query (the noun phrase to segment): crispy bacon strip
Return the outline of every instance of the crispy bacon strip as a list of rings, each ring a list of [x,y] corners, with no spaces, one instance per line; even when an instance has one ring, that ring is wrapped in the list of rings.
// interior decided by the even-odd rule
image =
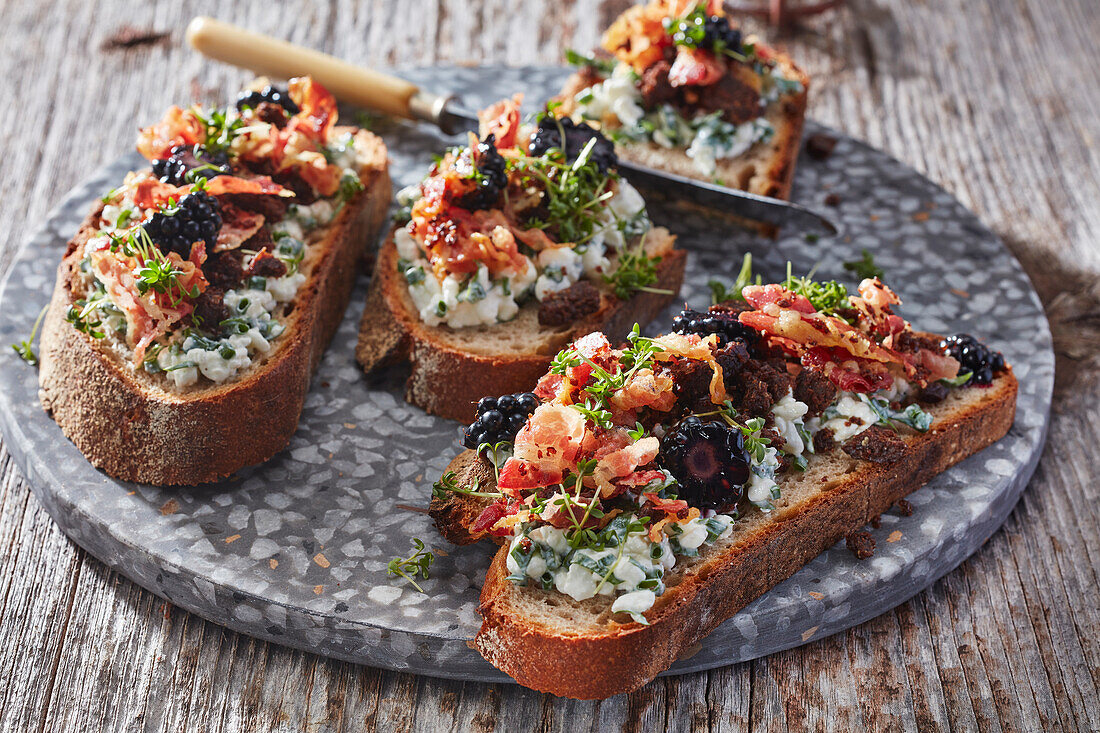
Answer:
[[[650,436],[611,452],[599,459],[593,475],[602,496],[609,496],[615,492],[616,488],[612,483],[613,480],[629,476],[640,466],[651,463],[656,457],[659,450],[659,439]]]
[[[765,335],[770,343],[801,359],[803,365],[825,374],[842,390],[868,392],[889,387],[898,376],[921,384],[956,375],[959,362],[925,348],[901,351],[894,347],[900,335],[910,330],[909,324],[891,311],[891,306],[901,303],[899,297],[876,278],[861,281],[858,296],[849,296],[850,307],[857,313],[858,329],[836,317],[816,312],[809,300],[779,285],[749,286],[743,289],[743,296],[757,309],[739,314],[740,322]]]
[[[708,86],[718,81],[726,72],[725,64],[716,57],[712,51],[679,46],[677,52],[676,57],[669,71],[668,78],[671,86]]]
[[[127,323],[127,340],[134,348],[134,363],[139,365],[144,358],[147,347],[193,310],[193,302],[181,292],[197,290],[200,295],[208,284],[200,268],[206,258],[205,244],[197,241],[192,247],[189,259],[185,261],[173,251],[166,256],[178,273],[177,280],[180,290],[162,294],[151,289],[142,294],[138,287],[137,272],[144,264],[140,257],[133,257],[102,247],[90,251],[92,268],[96,278],[103,283],[110,299],[123,313]]]
[[[171,106],[161,121],[140,130],[137,146],[138,151],[150,161],[169,157],[172,148],[181,145],[194,145],[203,140],[205,127],[192,111],[184,110],[177,106]]]
[[[289,131],[301,133],[316,143],[322,144],[326,142],[338,116],[335,98],[323,85],[309,77],[298,77],[290,80],[287,91],[299,108],[299,112],[292,117],[285,128]]]
[[[584,418],[574,409],[554,404],[541,404],[516,436],[513,456],[507,460],[501,470],[498,485],[503,490],[516,491],[554,485],[561,482],[566,472],[576,466],[576,460],[585,436],[586,426]]]
[[[261,214],[244,210],[233,205],[223,199],[220,204],[222,222],[213,251],[220,252],[235,249],[254,235],[263,227],[266,218]]]
[[[479,124],[479,137],[483,140],[491,134],[495,136],[495,143],[497,148],[510,148],[516,145],[518,132],[520,127],[520,111],[523,99],[523,93],[517,93],[510,99],[501,100],[478,112]]]
[[[128,183],[132,191],[132,197],[136,204],[144,210],[154,209],[173,200],[177,201],[194,190],[194,185],[177,186],[159,180],[148,173],[135,175]],[[249,179],[222,175],[209,180],[205,186],[206,192],[215,197],[227,194],[257,194],[290,197],[294,196],[293,192],[276,183],[266,176],[258,176]]]
[[[810,301],[805,297],[777,284],[770,284],[766,285],[750,285],[742,288],[742,297],[757,310],[763,310],[768,304],[773,304],[785,309],[791,309],[804,314],[813,314],[816,310]]]

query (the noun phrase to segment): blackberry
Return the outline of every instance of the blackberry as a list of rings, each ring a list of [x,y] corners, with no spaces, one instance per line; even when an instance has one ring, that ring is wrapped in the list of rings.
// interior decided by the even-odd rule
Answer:
[[[538,398],[532,393],[516,393],[516,394],[482,398],[477,405],[478,418],[464,430],[463,446],[474,450],[483,443],[495,444],[499,442],[513,440],[526,421],[528,416],[533,413],[538,405]]]
[[[716,333],[719,337],[719,346],[723,346],[730,341],[739,340],[747,344],[753,344],[757,337],[753,330],[741,324],[734,313],[725,311],[711,311],[701,312],[686,307],[673,321],[671,330],[683,334],[697,334],[704,337]]]
[[[219,202],[205,191],[196,191],[182,197],[173,211],[163,211],[155,213],[150,220],[143,225],[146,232],[159,249],[166,254],[173,251],[185,259],[190,256],[191,245],[197,241],[204,241],[209,251],[213,247],[222,223]]]
[[[975,384],[986,385],[991,384],[994,374],[1005,370],[1005,361],[1001,352],[994,351],[979,340],[968,334],[957,334],[943,339],[940,344],[941,349],[948,355],[959,361],[961,366],[960,371],[964,372],[969,371],[972,375],[965,385]]]
[[[153,161],[152,168],[154,175],[162,181],[179,187],[194,181],[187,180],[187,172],[194,171],[193,179],[199,177],[206,179],[231,173],[228,156],[225,152],[210,152],[200,145],[192,147],[182,145],[173,147],[168,158]]]
[[[704,422],[697,416],[691,415],[677,423],[661,442],[661,449],[657,461],[676,478],[680,486],[678,496],[692,506],[704,509],[726,510],[740,502],[744,497],[744,487],[750,477],[750,457],[744,446],[744,437],[740,430],[718,422]]]
[[[471,211],[490,208],[496,204],[502,191],[506,188],[508,181],[505,168],[506,164],[495,145],[495,135],[491,134],[477,145],[476,160],[469,160],[471,168],[476,171],[477,186],[474,190],[455,199],[456,205]],[[471,152],[468,148],[462,155],[471,158]]]
[[[713,51],[718,54],[728,50],[738,53],[742,53],[742,34],[740,29],[731,27],[728,18],[717,16],[706,16],[701,13],[693,13],[682,18],[669,18],[664,21],[665,30],[672,36],[674,44]]]
[[[596,141],[589,159],[594,162],[603,174],[617,165],[617,157],[614,151],[614,144],[597,130],[586,123],[574,123],[570,118],[557,119],[546,113],[539,121],[537,130],[531,137],[528,147],[528,154],[534,157],[543,156],[551,147],[562,150],[568,162],[575,161],[581,151],[593,137]],[[561,139],[564,132],[564,145]]]
[[[254,109],[264,102],[280,105],[289,115],[296,115],[300,110],[297,104],[292,100],[287,91],[269,85],[258,91],[243,92],[239,95],[236,106],[239,111],[243,111],[246,106]]]

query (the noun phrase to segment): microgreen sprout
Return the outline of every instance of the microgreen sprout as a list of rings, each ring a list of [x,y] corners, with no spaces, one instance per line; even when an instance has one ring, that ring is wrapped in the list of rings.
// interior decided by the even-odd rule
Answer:
[[[712,295],[712,304],[735,300],[744,301],[742,293],[744,287],[754,284],[759,285],[763,282],[759,275],[753,277],[752,268],[752,253],[746,253],[743,258],[742,266],[732,286],[728,290],[724,284],[715,278],[707,282]]]
[[[27,339],[12,345],[12,347],[19,356],[26,362],[32,366],[38,365],[38,357],[33,349],[33,345],[41,323],[48,309],[48,306],[44,306],[37,317],[29,337]]]
[[[812,279],[814,273],[812,269],[806,276],[798,277],[793,276],[791,262],[787,262],[787,277],[782,286],[807,298],[816,310],[824,315],[831,315],[836,316],[836,311],[849,307],[849,298],[847,290],[844,285],[834,280],[817,282]]]
[[[433,484],[432,495],[438,498],[446,498],[452,494],[481,498],[496,499],[503,497],[503,492],[480,491],[479,481],[475,479],[472,488],[460,487],[457,482],[457,474],[453,471],[448,471],[442,475],[440,479]]]
[[[413,538],[414,552],[407,558],[396,557],[390,560],[387,566],[388,574],[403,577],[419,592],[424,592],[415,579],[418,575],[424,579],[429,579],[429,569],[434,559],[434,555],[431,551],[427,551],[424,543],[418,538]]]
[[[872,278],[882,278],[885,272],[875,263],[872,253],[867,249],[863,247],[860,259],[849,261],[844,261],[843,268],[861,279]]]

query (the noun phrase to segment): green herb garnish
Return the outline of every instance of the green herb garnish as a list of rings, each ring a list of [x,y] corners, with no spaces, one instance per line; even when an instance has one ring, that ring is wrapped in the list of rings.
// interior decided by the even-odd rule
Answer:
[[[728,289],[721,281],[714,279],[707,282],[712,294],[712,305],[727,301],[739,300],[744,301],[742,291],[746,286],[754,284],[759,285],[763,282],[760,276],[753,277],[752,268],[752,258],[751,253],[745,253],[741,268],[732,287]]]
[[[959,387],[968,383],[973,375],[973,371],[968,371],[964,372],[960,372],[953,378],[946,378],[938,380],[938,381],[946,386],[953,387]]]
[[[657,267],[661,259],[660,257],[649,257],[645,252],[641,241],[637,246],[622,253],[619,258],[616,269],[610,275],[604,275],[604,280],[611,285],[614,293],[620,300],[627,300],[636,292],[641,291],[669,295],[673,294],[671,290],[649,287],[658,280]]]
[[[573,408],[600,426],[610,426],[610,400],[615,391],[623,388],[638,370],[652,367],[654,354],[665,349],[652,339],[641,336],[639,324],[635,324],[627,339],[629,344],[618,360],[625,369],[611,373],[571,347],[559,352],[552,361],[551,372],[564,375],[567,369],[586,363],[592,368],[593,380],[583,388],[589,398],[584,405],[572,404]]]
[[[387,566],[388,574],[403,577],[419,592],[424,592],[420,585],[414,580],[418,575],[424,579],[429,579],[429,569],[434,559],[434,554],[430,551],[426,551],[425,544],[418,538],[412,538],[415,552],[406,558],[396,557],[390,560]],[[410,576],[406,571],[412,572]]]
[[[29,337],[27,339],[12,345],[13,350],[26,362],[32,366],[38,365],[38,357],[33,348],[33,344],[37,335],[40,325],[48,309],[48,306],[44,306],[37,317]]]
[[[205,112],[196,106],[191,108],[195,116],[205,126],[203,146],[210,153],[222,152],[227,153],[233,141],[240,133],[244,125],[243,120],[239,117],[230,118],[228,109],[212,109]]]
[[[572,49],[566,49],[565,54],[566,61],[569,65],[577,67],[589,67],[593,69],[601,75],[608,76],[613,73],[615,66],[615,61],[612,59],[606,59],[598,58],[593,55],[584,55]]]
[[[860,259],[843,262],[844,269],[852,273],[861,279],[870,278],[882,278],[884,274],[883,270],[877,266],[871,253],[868,249],[862,248]]]
[[[177,306],[186,298],[196,299],[201,293],[197,284],[190,289],[185,289],[179,279],[184,273],[157,248],[143,226],[136,226],[120,238],[110,234],[112,251],[121,251],[124,255],[140,259],[141,266],[136,273],[138,292],[143,295],[151,290],[168,296],[173,307]],[[162,210],[170,215],[175,211],[169,207],[175,202],[171,202]]]
[[[438,498],[445,498],[451,494],[458,494],[471,497],[496,499],[503,496],[503,492],[487,492],[479,490],[479,482],[475,480],[473,487],[468,489],[457,485],[457,477],[454,471],[448,471],[442,475],[440,479],[433,484],[432,495]]]
[[[663,26],[672,38],[674,45],[713,51],[718,56],[724,55],[742,62],[749,62],[754,50],[752,44],[743,44],[738,47],[728,46],[722,38],[716,38],[710,46],[706,45],[706,36],[705,27],[709,17],[706,3],[698,4],[689,14],[679,17],[668,17],[663,20]]]
[[[802,277],[796,277],[792,275],[792,265],[788,260],[787,267],[787,277],[782,286],[808,299],[816,310],[824,315],[836,315],[836,311],[850,307],[847,290],[844,285],[834,280],[817,282],[812,279],[813,271]]]
[[[509,168],[520,173],[520,184],[525,186],[535,183],[543,192],[543,203],[547,213],[544,219],[532,218],[525,223],[528,229],[540,228],[552,233],[556,241],[577,245],[587,242],[595,233],[600,223],[604,203],[614,195],[609,185],[618,177],[616,173],[601,171],[597,163],[590,158],[597,138],[591,138],[571,165],[560,148],[551,148],[539,157],[524,157],[512,158],[507,161]],[[565,132],[561,129],[561,139],[565,140]]]

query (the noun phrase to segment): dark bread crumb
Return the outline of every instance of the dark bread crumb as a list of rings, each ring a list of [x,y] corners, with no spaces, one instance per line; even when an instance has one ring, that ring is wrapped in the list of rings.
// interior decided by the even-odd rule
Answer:
[[[805,146],[805,150],[810,157],[816,160],[824,160],[831,156],[838,141],[835,137],[822,133],[816,133],[811,135],[806,139]]]
[[[872,535],[867,530],[858,530],[846,536],[845,542],[848,549],[853,552],[857,559],[863,560],[871,557],[874,555],[876,543]]]

